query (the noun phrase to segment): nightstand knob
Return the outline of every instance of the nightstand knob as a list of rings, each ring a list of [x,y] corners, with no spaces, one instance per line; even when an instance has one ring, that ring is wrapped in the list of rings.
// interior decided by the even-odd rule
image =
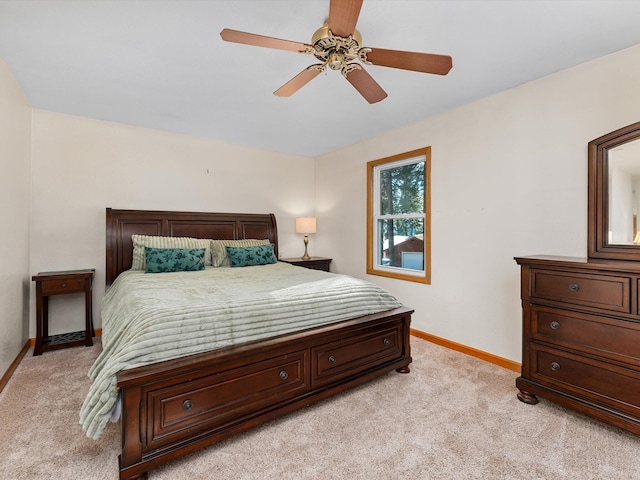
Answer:
[[[553,371],[557,371],[560,370],[561,367],[560,366],[557,362],[552,362],[551,364],[551,368]]]
[[[332,355],[328,357],[328,361],[331,363],[336,363],[337,359],[336,361],[336,358]]]
[[[62,283],[61,286],[62,288],[66,288],[67,286],[67,284],[66,283]]]
[[[383,340],[383,344],[386,345],[390,345],[391,342],[390,341],[388,338],[386,338]]]
[[[570,283],[569,288],[572,292],[576,292],[579,291],[580,287],[579,284],[571,284]]]
[[[551,329],[552,329],[556,330],[560,328],[560,323],[556,321],[552,321],[550,324]]]
[[[286,371],[282,370],[281,372],[280,370],[279,376],[282,380],[286,380],[288,377],[288,373]]]
[[[193,405],[191,401],[189,400],[185,400],[182,406],[183,410],[188,411],[189,411],[192,409]]]

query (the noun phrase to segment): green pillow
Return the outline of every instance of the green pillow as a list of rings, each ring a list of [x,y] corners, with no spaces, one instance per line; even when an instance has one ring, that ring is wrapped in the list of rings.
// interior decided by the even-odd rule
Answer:
[[[204,261],[205,249],[154,248],[150,247],[145,247],[145,253],[146,273],[180,272],[181,271],[195,271],[204,269]]]
[[[277,260],[274,253],[274,247],[272,243],[268,245],[264,245],[251,247],[226,247],[227,253],[232,267],[238,267],[262,265],[277,263]]]

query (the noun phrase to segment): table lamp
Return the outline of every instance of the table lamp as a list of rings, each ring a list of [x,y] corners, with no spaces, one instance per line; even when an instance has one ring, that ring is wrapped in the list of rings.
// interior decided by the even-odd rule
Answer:
[[[300,233],[304,234],[304,241],[305,249],[304,254],[301,258],[304,260],[309,260],[310,258],[307,251],[308,241],[308,234],[316,233],[316,217],[297,217],[296,220],[296,228],[295,226],[296,233]]]

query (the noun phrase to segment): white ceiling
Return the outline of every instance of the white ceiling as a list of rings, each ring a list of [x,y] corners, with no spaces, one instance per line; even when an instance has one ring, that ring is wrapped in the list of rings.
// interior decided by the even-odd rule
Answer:
[[[357,26],[365,46],[452,55],[454,67],[446,77],[373,66],[365,67],[390,96],[379,103],[370,106],[338,72],[328,70],[290,98],[278,98],[271,93],[313,62],[313,56],[223,42],[218,33],[227,28],[307,43],[328,15],[328,0],[155,1],[0,0],[0,58],[6,62],[34,108],[194,135],[274,150],[316,156],[475,100],[640,43],[640,1],[539,0],[499,1],[468,0],[448,1],[365,0]]]

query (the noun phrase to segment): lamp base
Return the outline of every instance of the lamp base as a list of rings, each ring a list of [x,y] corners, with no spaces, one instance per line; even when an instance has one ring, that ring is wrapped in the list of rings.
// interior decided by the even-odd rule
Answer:
[[[307,250],[308,242],[308,236],[306,233],[304,236],[304,241],[305,249],[304,254],[301,258],[304,260],[308,260],[311,258],[308,254]]]

